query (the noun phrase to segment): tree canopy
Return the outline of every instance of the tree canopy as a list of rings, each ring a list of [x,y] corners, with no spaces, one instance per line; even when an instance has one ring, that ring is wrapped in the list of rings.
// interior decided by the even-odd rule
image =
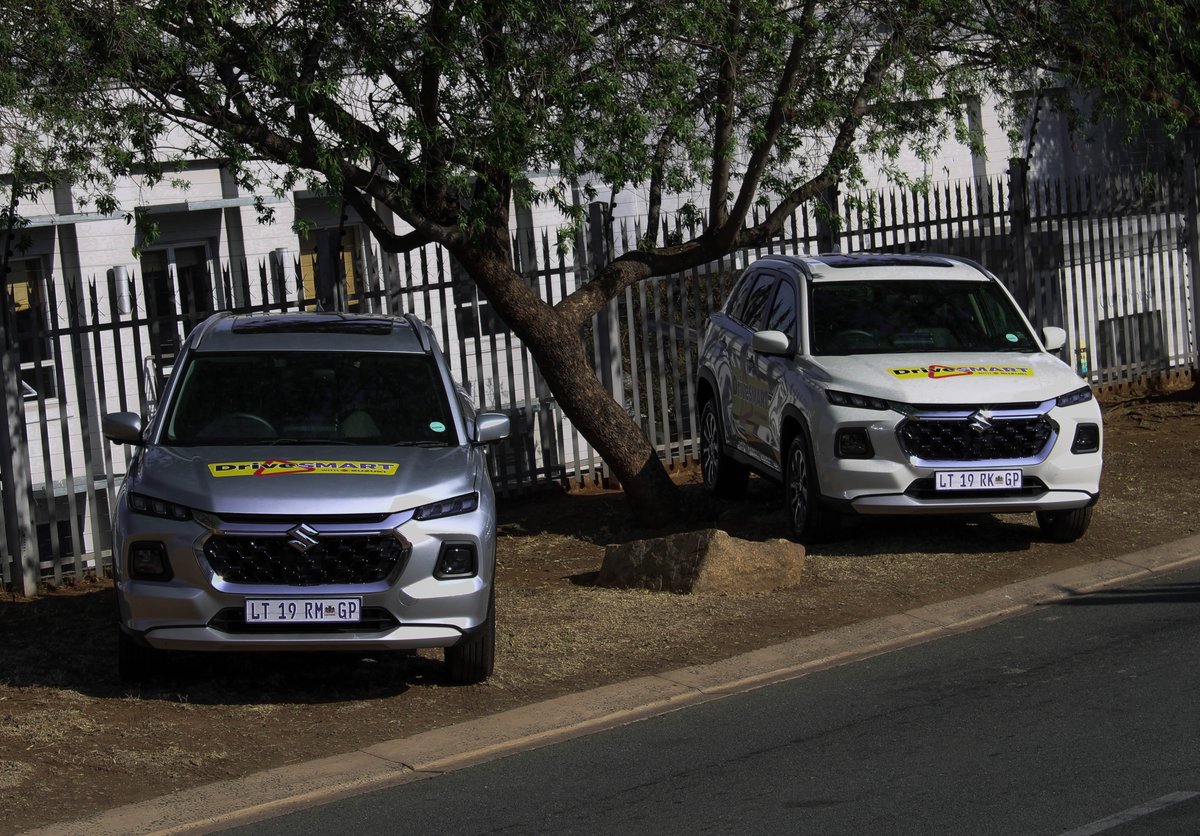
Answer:
[[[1135,128],[1150,123],[1161,124],[1171,136],[1200,128],[1200,41],[1195,32],[1200,6],[1195,0],[994,0],[990,3],[989,37],[1017,63],[1039,73],[1037,83],[1061,93],[1057,98],[1059,106],[1071,109],[1070,94],[1084,94],[1095,97],[1097,115],[1112,116]]]
[[[1103,80],[1085,39],[1069,57],[1054,48],[1055,33],[1091,26],[1093,4],[1079,0],[1039,3],[1010,0],[571,0],[446,0],[283,0],[108,0],[104,3],[28,0],[0,12],[0,29],[10,27],[8,74],[0,77],[0,103],[36,136],[60,130],[75,166],[46,157],[44,169],[79,174],[78,160],[92,153],[97,172],[161,174],[173,154],[228,160],[245,190],[283,194],[304,180],[352,205],[386,250],[400,251],[433,242],[450,250],[535,358],[564,411],[610,464],[641,514],[672,511],[674,493],[649,441],[592,376],[578,338],[581,326],[623,288],[648,277],[678,272],[773,237],[794,210],[836,181],[855,182],[868,155],[886,163],[907,147],[931,157],[949,135],[971,143],[964,108],[982,95],[1036,84],[1030,72],[1075,67],[1085,84]],[[582,220],[571,189],[614,194],[633,186],[646,194],[642,229],[658,230],[666,194],[688,195],[705,221],[692,239],[662,243],[651,234],[553,307],[541,300],[513,270],[509,249],[509,214],[515,205],[553,204],[573,223]],[[1178,27],[1167,0],[1141,0]]]

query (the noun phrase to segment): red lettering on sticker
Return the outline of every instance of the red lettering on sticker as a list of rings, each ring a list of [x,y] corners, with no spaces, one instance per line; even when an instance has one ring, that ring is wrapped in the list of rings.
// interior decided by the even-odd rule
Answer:
[[[974,374],[973,370],[968,368],[959,368],[948,366],[929,365],[929,379],[939,379],[948,377],[963,376],[968,376]]]
[[[302,465],[288,460],[278,460],[272,459],[261,463],[259,468],[254,472],[253,476],[264,476],[285,475],[294,473],[311,472],[316,468],[309,464]],[[276,472],[267,472],[272,468]],[[285,470],[280,468],[289,468]]]

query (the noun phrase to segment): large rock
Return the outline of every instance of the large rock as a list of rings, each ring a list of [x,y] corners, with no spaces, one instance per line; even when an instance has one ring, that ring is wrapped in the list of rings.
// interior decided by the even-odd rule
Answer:
[[[764,542],[741,540],[716,529],[706,529],[607,547],[597,581],[600,586],[623,588],[633,587],[680,593],[735,594],[769,591],[799,583],[805,555],[804,546],[781,538]]]

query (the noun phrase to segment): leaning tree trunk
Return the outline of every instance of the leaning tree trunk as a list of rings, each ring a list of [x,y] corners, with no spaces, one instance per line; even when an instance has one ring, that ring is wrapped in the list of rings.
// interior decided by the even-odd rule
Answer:
[[[683,508],[679,488],[672,482],[657,453],[638,424],[601,383],[585,356],[580,328],[539,298],[500,255],[474,253],[467,265],[478,286],[532,354],[544,379],[567,417],[595,449],[620,482],[636,523],[656,527],[678,518]]]

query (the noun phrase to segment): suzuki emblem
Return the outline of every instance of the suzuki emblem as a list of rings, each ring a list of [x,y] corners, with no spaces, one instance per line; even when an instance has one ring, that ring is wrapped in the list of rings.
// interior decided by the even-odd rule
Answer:
[[[288,545],[300,553],[304,554],[319,543],[317,539],[318,533],[316,530],[304,523],[302,523],[289,530],[288,534],[293,538],[288,541]]]
[[[979,410],[972,414],[968,420],[968,427],[979,436],[991,429],[993,425],[991,419],[990,413],[986,410]]]

